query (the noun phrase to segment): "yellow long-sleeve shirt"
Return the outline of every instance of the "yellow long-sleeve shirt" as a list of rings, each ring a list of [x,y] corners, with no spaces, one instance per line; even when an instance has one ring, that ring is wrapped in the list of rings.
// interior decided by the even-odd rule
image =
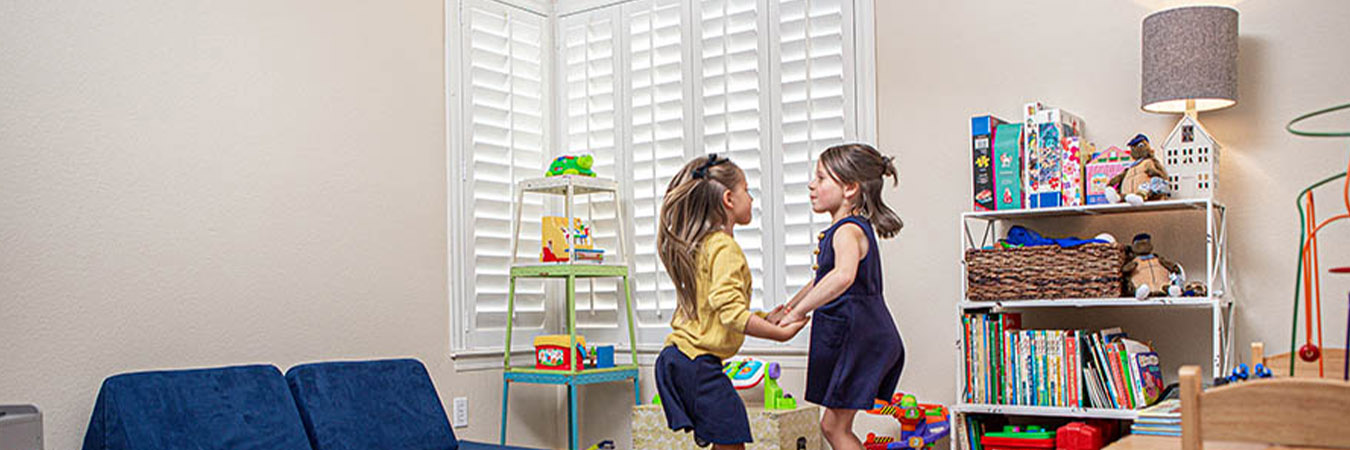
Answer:
[[[674,345],[690,359],[709,354],[725,360],[738,352],[744,340],[744,331],[751,314],[749,308],[752,289],[751,273],[742,250],[731,235],[721,232],[715,232],[706,237],[701,247],[697,262],[696,293],[696,318],[688,319],[677,313],[671,322],[672,332],[666,339],[666,345]]]

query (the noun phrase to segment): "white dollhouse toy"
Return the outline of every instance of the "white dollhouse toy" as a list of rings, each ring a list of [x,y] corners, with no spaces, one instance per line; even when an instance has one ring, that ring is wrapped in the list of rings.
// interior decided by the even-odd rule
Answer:
[[[1217,185],[1217,171],[1220,146],[1206,129],[1193,117],[1184,115],[1163,143],[1163,161],[1169,175],[1173,198],[1211,198]]]

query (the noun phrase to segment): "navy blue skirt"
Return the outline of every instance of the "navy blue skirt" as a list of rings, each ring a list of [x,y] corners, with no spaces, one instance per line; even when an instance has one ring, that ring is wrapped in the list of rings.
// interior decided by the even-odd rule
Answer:
[[[871,408],[875,399],[889,400],[895,391],[904,366],[905,354],[903,343],[883,300],[878,296],[852,296],[846,294],[813,312],[805,396],[805,400],[828,408],[865,410]]]
[[[667,346],[662,350],[655,363],[656,385],[669,427],[673,430],[688,431],[692,430],[696,438],[711,443],[728,445],[752,442],[751,433],[746,410],[742,400],[722,370],[722,362],[715,356],[705,354],[691,360],[675,346]]]

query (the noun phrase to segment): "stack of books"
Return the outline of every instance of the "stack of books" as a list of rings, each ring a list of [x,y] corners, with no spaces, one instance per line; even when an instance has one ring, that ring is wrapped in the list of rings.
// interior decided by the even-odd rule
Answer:
[[[962,395],[967,403],[975,403],[1060,407],[1085,407],[1119,409],[1139,409],[1156,401],[1163,385],[1157,354],[1147,345],[1130,339],[1118,328],[1110,328],[1096,332],[1081,330],[1020,330],[1020,316],[1014,313],[996,314],[978,313],[963,316],[966,388]]]
[[[1181,407],[1179,399],[1167,399],[1153,406],[1140,411],[1138,417],[1131,426],[1132,434],[1166,436],[1181,436]]]

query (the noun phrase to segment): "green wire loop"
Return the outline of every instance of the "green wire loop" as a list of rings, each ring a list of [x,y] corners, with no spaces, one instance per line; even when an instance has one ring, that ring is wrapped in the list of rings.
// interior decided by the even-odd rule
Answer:
[[[1303,204],[1303,198],[1315,189],[1336,180],[1346,177],[1347,173],[1343,172],[1336,175],[1329,177],[1302,190],[1296,197],[1296,205],[1299,211],[1300,223],[1299,259],[1298,261],[1295,280],[1293,325],[1291,329],[1291,338],[1290,351],[1291,357],[1290,376],[1294,375],[1293,369],[1294,365],[1293,361],[1297,354],[1295,349],[1297,338],[1299,305],[1301,282],[1303,274],[1303,262],[1305,255],[1304,248],[1308,237],[1306,233],[1307,219]]]
[[[1296,197],[1296,205],[1299,211],[1300,222],[1299,257],[1296,271],[1290,346],[1290,376],[1294,375],[1294,368],[1297,355],[1296,349],[1301,281],[1305,254],[1304,249],[1308,238],[1307,231],[1307,219],[1303,206],[1303,198],[1316,188],[1346,176],[1346,172],[1342,172],[1312,185],[1301,191]],[[1294,135],[1308,137],[1350,137],[1350,132],[1320,131],[1310,131],[1295,129],[1295,124],[1308,119],[1344,109],[1350,109],[1350,102],[1298,116],[1286,125],[1286,130]]]
[[[1350,137],[1350,131],[1331,132],[1325,131],[1312,131],[1298,130],[1294,128],[1295,124],[1301,121],[1329,113],[1345,109],[1350,108],[1350,103],[1348,103],[1312,112],[1298,117],[1290,121],[1286,127],[1287,131],[1295,135],[1309,137]]]

